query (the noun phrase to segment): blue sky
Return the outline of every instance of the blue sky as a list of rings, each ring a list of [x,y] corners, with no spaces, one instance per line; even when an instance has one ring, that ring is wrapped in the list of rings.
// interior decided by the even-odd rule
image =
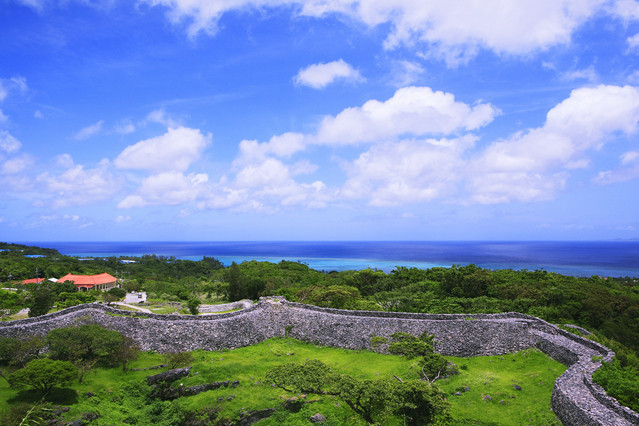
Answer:
[[[639,239],[639,2],[634,0],[433,0],[359,0],[135,0],[0,0],[0,241],[145,240],[596,240]]]

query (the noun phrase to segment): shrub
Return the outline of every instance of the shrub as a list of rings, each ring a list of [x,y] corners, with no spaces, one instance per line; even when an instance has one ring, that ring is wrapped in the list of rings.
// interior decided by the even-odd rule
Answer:
[[[433,347],[431,341],[426,341],[404,332],[398,332],[391,335],[392,340],[388,347],[388,352],[397,355],[403,355],[410,359],[415,357],[422,356],[433,352]]]
[[[372,336],[371,338],[370,345],[372,350],[375,351],[379,349],[380,347],[388,342],[388,339],[384,337],[380,336]]]
[[[69,361],[58,361],[45,358],[30,361],[24,368],[16,371],[9,376],[9,382],[14,385],[20,386],[25,385],[38,390],[43,394],[47,392],[56,385],[68,383],[75,379],[78,373],[78,369]]]

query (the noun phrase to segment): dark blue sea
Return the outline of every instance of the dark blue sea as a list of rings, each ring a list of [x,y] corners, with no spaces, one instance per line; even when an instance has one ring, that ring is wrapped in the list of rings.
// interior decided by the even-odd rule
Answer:
[[[234,261],[238,263],[250,260],[276,262],[287,260],[302,262],[317,270],[324,271],[358,270],[372,268],[389,272],[397,266],[428,268],[439,266],[449,267],[454,264],[461,265],[475,264],[488,269],[543,270],[574,276],[639,277],[639,241],[576,242],[401,242],[23,242],[27,244],[56,249],[64,255],[83,257],[138,256],[153,254],[182,259],[199,260],[206,256],[215,257],[227,266]]]

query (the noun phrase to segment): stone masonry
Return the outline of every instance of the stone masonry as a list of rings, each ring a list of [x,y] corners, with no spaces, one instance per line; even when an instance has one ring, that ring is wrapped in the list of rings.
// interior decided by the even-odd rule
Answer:
[[[370,337],[375,336],[389,337],[393,333],[400,331],[418,335],[425,331],[436,336],[435,350],[443,355],[462,356],[497,355],[535,347],[569,367],[555,382],[552,398],[552,408],[563,423],[569,425],[639,425],[639,414],[623,406],[605,394],[602,388],[592,382],[592,374],[601,364],[600,360],[611,361],[615,354],[604,346],[560,329],[538,318],[516,313],[494,314],[426,314],[339,310],[292,303],[280,298],[262,298],[258,303],[234,312],[204,316],[160,315],[123,311],[99,304],[80,305],[40,317],[0,323],[0,337],[24,337],[35,334],[45,335],[52,329],[86,323],[95,323],[133,338],[143,350],[154,350],[161,352],[201,349],[211,350],[230,349],[251,345],[272,337],[285,335],[323,345],[352,349],[370,349]]]

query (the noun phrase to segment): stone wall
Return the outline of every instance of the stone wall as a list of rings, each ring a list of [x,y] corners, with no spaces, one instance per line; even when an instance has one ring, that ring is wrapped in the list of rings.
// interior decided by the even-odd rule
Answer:
[[[536,347],[570,368],[555,382],[552,398],[552,408],[563,423],[579,425],[639,424],[639,415],[620,405],[592,381],[592,374],[601,364],[598,358],[609,362],[615,356],[610,350],[596,343],[567,332],[535,317],[515,313],[458,315],[399,313],[337,310],[292,303],[280,298],[268,298],[239,311],[207,316],[160,315],[123,311],[99,304],[82,305],[40,317],[0,323],[0,337],[23,337],[34,334],[45,335],[52,329],[83,323],[97,323],[131,337],[145,350],[151,349],[161,352],[201,349],[213,350],[228,349],[251,345],[272,337],[285,335],[319,344],[350,349],[369,349],[371,336],[388,336],[400,330],[417,336],[425,331],[434,335],[436,340],[435,350],[445,355],[464,356],[495,355]]]
[[[230,303],[213,305],[200,305],[199,309],[199,313],[213,313],[229,311],[234,310],[245,309],[251,307],[254,303],[250,300],[243,300],[239,301]]]

